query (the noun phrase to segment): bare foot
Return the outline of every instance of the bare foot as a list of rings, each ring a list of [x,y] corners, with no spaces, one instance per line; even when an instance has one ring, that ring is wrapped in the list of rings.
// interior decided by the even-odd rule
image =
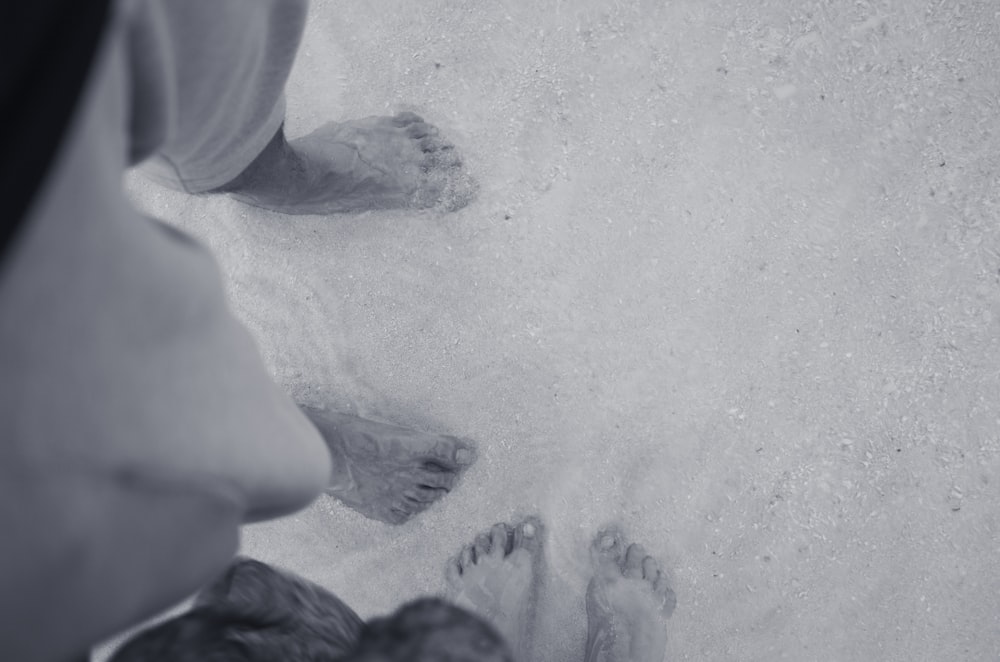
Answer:
[[[586,602],[588,618],[588,636],[585,660],[589,662],[663,662],[667,638],[664,621],[673,611],[677,598],[659,569],[658,563],[637,544],[626,546],[621,533],[614,527],[598,533],[591,547],[591,556],[594,567],[594,575],[588,587]]]
[[[463,471],[474,462],[476,455],[471,443],[452,436],[434,435],[343,414],[300,407],[317,427],[330,449],[334,467],[330,485],[326,492],[351,508],[370,518],[393,524],[401,524],[424,510],[453,489]]]
[[[528,658],[533,627],[536,592],[541,554],[542,523],[535,518],[530,518],[514,527],[501,523],[494,525],[490,531],[479,535],[473,544],[467,545],[458,556],[449,560],[446,571],[449,588],[449,598],[457,605],[473,611],[493,624],[514,651],[517,659],[523,661]]]
[[[461,169],[461,161],[453,145],[439,137],[438,129],[412,113],[401,113],[391,117],[372,117],[338,123],[332,121],[309,134],[287,143],[281,130],[263,152],[240,176],[219,190],[250,204],[287,214],[326,214],[390,208],[417,208],[438,207],[450,212],[465,206],[476,196],[476,183]]]

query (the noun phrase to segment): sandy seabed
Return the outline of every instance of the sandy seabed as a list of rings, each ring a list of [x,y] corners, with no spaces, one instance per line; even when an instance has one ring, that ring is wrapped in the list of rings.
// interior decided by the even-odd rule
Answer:
[[[244,552],[302,573],[339,594],[364,617],[385,613],[414,596],[443,591],[443,561],[490,524],[537,512],[549,526],[537,659],[558,662],[582,659],[588,541],[600,525],[617,519],[669,568],[679,603],[671,622],[668,660],[997,660],[1000,652],[1000,18],[995,2],[923,0],[726,2],[721,0],[489,2],[375,0],[352,3],[316,1],[288,92],[288,134],[295,138],[328,120],[413,110],[437,125],[459,146],[482,188],[476,202],[457,213],[376,212],[336,217],[281,217],[222,198],[190,198],[129,177],[139,206],[201,238],[217,253],[236,313],[254,333],[275,379],[299,401],[476,439],[482,456],[453,495],[402,528],[368,521],[325,497],[297,516],[245,530]]]

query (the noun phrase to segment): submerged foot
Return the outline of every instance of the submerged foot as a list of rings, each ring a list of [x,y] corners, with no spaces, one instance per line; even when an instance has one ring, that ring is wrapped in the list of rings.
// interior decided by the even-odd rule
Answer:
[[[449,598],[456,604],[472,611],[494,624],[521,662],[527,659],[532,635],[541,550],[541,522],[534,518],[530,518],[513,527],[503,523],[495,524],[490,531],[479,535],[473,544],[468,545],[455,557],[449,560],[446,571],[449,588]]]
[[[415,114],[406,112],[390,117],[371,117],[343,122],[331,122],[305,136],[286,143],[281,132],[250,167],[234,181],[220,190],[253,205],[288,214],[325,214],[376,209],[437,207],[449,212],[466,206],[476,194],[476,183],[463,171],[461,160],[453,145],[439,137],[438,129]]]
[[[453,489],[462,473],[474,462],[476,455],[471,443],[452,436],[430,434],[343,414],[302,407],[303,411],[317,427],[331,451],[334,467],[330,485],[326,492],[351,508],[370,518],[393,524],[401,524],[426,509]]]
[[[663,662],[667,638],[664,621],[672,612],[676,604],[676,597],[654,558],[646,555],[645,550],[639,544],[626,545],[621,534],[617,529],[612,528],[598,533],[590,550],[595,573],[587,589],[586,607],[588,618],[587,662]]]

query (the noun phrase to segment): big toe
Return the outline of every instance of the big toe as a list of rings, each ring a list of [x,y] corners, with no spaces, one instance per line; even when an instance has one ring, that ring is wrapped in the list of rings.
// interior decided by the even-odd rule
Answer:
[[[622,569],[625,576],[636,579],[642,579],[643,575],[642,565],[646,554],[644,548],[637,543],[633,543],[628,547]]]
[[[541,545],[542,524],[540,519],[536,517],[529,517],[514,527],[512,542],[512,552],[517,549],[524,549],[534,554],[540,549]]]
[[[430,501],[436,501],[454,488],[463,472],[476,461],[477,454],[473,447],[468,443],[453,437],[444,437],[427,447],[422,455],[418,456],[419,465],[414,476],[417,490]]]
[[[426,445],[422,457],[424,469],[431,472],[445,472],[458,473],[469,467],[475,462],[477,455],[474,445],[469,441],[451,436],[441,436]]]

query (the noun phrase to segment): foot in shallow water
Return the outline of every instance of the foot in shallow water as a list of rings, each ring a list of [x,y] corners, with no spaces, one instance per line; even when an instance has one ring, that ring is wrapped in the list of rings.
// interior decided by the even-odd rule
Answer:
[[[542,545],[542,524],[537,518],[530,518],[513,527],[503,523],[495,524],[490,531],[480,534],[473,543],[464,547],[459,555],[448,561],[446,572],[449,588],[449,599],[459,606],[467,608],[492,623],[505,639],[520,661],[528,660],[533,630]]]
[[[301,407],[323,436],[331,452],[334,466],[330,484],[326,492],[351,508],[370,518],[393,524],[401,524],[429,507],[452,490],[462,474],[475,460],[476,454],[472,443],[452,436],[430,434],[339,413]]]
[[[585,660],[589,662],[663,662],[667,638],[664,619],[670,616],[676,604],[676,597],[655,559],[647,555],[641,545],[633,544],[627,546],[619,530],[611,527],[597,534],[590,550],[594,573],[587,590],[588,637]]]
[[[302,137],[287,143],[281,130],[258,158],[237,178],[219,190],[250,204],[286,214],[327,214],[375,209],[436,207],[448,212],[463,208],[476,196],[477,184],[462,168],[462,162],[453,145],[439,137],[439,130],[415,114],[406,112],[390,117],[371,117],[343,122],[331,122]]]

